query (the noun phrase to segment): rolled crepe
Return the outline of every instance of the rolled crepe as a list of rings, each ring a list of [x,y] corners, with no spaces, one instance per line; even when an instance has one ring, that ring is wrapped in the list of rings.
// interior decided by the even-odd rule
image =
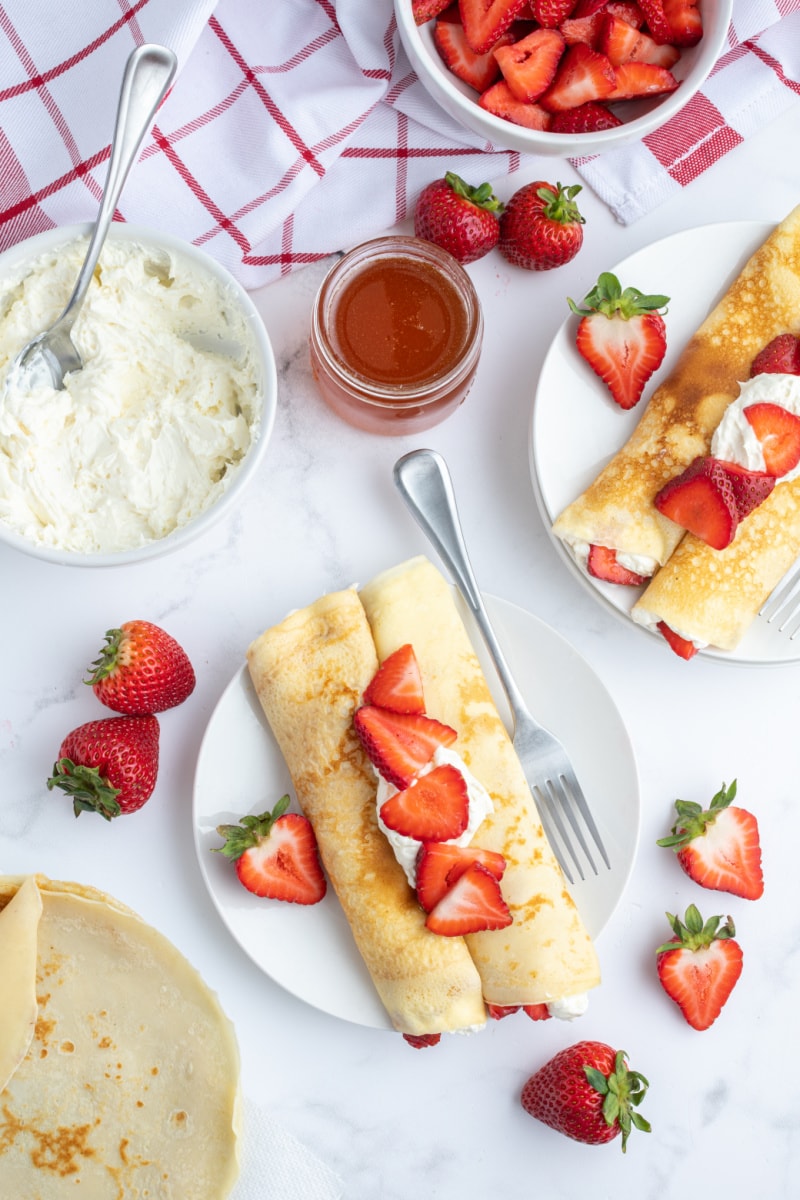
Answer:
[[[382,573],[361,590],[360,595],[381,661],[403,644],[412,644],[421,671],[427,714],[455,728],[459,736],[453,747],[490,793],[495,810],[483,820],[471,843],[502,854],[508,862],[501,887],[514,921],[505,929],[468,935],[466,941],[481,978],[485,1000],[495,1005],[543,1004],[583,993],[601,982],[596,954],[541,825],[531,792],[455,604],[452,590],[431,562],[421,556]]]
[[[482,1025],[486,1018],[479,977],[463,939],[441,937],[426,929],[425,916],[376,821],[377,780],[353,729],[353,715],[378,665],[374,644],[358,594],[350,589],[327,595],[261,635],[247,650],[248,669],[268,722],[287,763],[300,806],[313,825],[323,863],[349,923],[355,941],[394,1027],[404,1033],[427,1034]]]
[[[632,436],[582,495],[556,518],[552,531],[571,546],[598,545],[664,565],[683,536],[685,530],[661,515],[652,503],[657,492],[671,478],[679,474],[696,456],[708,453],[713,433],[728,405],[739,394],[738,382],[748,378],[753,357],[776,335],[797,328],[800,321],[800,205],[781,222],[748,262],[684,349],[673,370],[653,393]]]
[[[38,1010],[36,993],[37,949],[37,933],[42,910],[42,900],[33,877],[25,881],[6,906],[0,912],[0,1093],[24,1059],[34,1034]]]

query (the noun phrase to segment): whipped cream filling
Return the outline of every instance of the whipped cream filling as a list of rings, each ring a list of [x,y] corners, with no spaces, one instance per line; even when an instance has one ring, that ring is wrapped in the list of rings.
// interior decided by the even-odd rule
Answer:
[[[745,415],[746,408],[755,403],[769,403],[779,406],[800,418],[800,376],[780,373],[762,373],[739,385],[741,394],[727,408],[714,434],[711,445],[711,455],[716,458],[732,462],[751,470],[765,471],[765,463],[761,445]],[[800,465],[781,476],[779,482],[788,482],[800,476]]]
[[[220,280],[166,250],[113,239],[107,243],[72,333],[85,367],[67,376],[65,388],[55,391],[46,375],[15,370],[13,361],[26,343],[57,320],[70,296],[86,251],[86,239],[80,238],[43,254],[0,282],[0,521],[36,544],[85,553],[126,551],[167,535],[206,509],[228,488],[258,429],[259,395],[256,342],[232,295]]]
[[[647,578],[654,574],[658,566],[657,560],[649,556],[632,554],[617,551],[616,556],[618,563],[628,570]],[[581,568],[588,573],[588,559],[590,544],[582,539],[567,537],[563,539],[570,549]]]

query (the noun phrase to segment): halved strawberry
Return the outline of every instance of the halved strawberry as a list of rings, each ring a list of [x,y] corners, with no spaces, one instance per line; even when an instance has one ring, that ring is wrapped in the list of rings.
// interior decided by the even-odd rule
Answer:
[[[512,916],[503,898],[498,880],[479,863],[473,863],[459,878],[428,915],[425,923],[430,930],[444,936],[461,936],[465,934],[508,927],[512,922]]]
[[[703,35],[703,22],[699,4],[694,0],[663,0],[663,9],[665,17],[671,31],[670,41],[677,46],[684,48],[696,45],[701,39]]]
[[[722,550],[733,541],[739,522],[738,511],[731,481],[722,462],[710,456],[697,456],[683,472],[666,483],[654,497],[654,505],[663,515],[689,531],[716,550]]]
[[[490,50],[519,14],[526,4],[526,0],[459,0],[459,10],[467,41],[474,53],[483,54]]]
[[[438,747],[452,745],[457,737],[456,730],[422,714],[395,713],[373,705],[363,705],[354,714],[354,726],[364,749],[372,764],[385,780],[401,790],[410,786],[417,774],[432,758]]]
[[[565,48],[564,39],[556,29],[539,28],[511,45],[501,46],[494,51],[495,57],[505,80],[516,99],[528,103],[535,101],[546,91],[553,79]]]
[[[637,0],[644,15],[646,24],[650,34],[657,43],[671,43],[674,39],[672,27],[666,17],[663,0]]]
[[[683,923],[677,916],[667,913],[675,938],[657,949],[657,970],[660,981],[666,992],[679,1006],[687,1022],[695,1029],[705,1030],[716,1020],[741,974],[743,957],[739,944],[734,940],[735,928],[730,916],[724,925],[719,925],[723,917],[715,916],[704,922],[696,907],[690,904]]]
[[[669,69],[680,58],[680,53],[676,47],[657,43],[646,34],[638,30],[624,20],[609,13],[604,13],[598,34],[597,49],[607,55],[612,64],[615,68],[628,61],[638,61],[652,63]]]
[[[800,338],[790,332],[776,336],[756,356],[752,363],[750,373],[751,377],[764,373],[779,373],[800,375]]]
[[[505,80],[501,79],[481,94],[478,100],[479,106],[499,117],[524,127],[537,130],[546,130],[550,128],[551,116],[539,104],[520,101],[514,96]]]
[[[670,836],[657,840],[659,846],[673,849],[683,870],[693,881],[706,888],[728,892],[746,899],[759,899],[763,894],[764,888],[759,831],[756,817],[747,810],[731,804],[736,797],[737,785],[735,780],[728,788],[724,782],[707,809],[696,803],[677,800],[675,806],[678,817]]]
[[[444,841],[424,843],[418,854],[416,866],[416,893],[421,906],[426,912],[430,912],[464,872],[475,862],[481,863],[498,881],[502,878],[506,865],[506,860],[501,854],[475,846],[460,846]]]
[[[433,32],[434,45],[443,61],[453,74],[478,92],[484,91],[500,76],[500,69],[494,53],[496,46],[513,42],[513,34],[508,30],[489,51],[477,55],[470,47],[458,15],[457,7],[443,13],[436,21]]]
[[[766,402],[761,402],[744,407],[743,414],[753,429],[761,445],[767,472],[778,478],[795,468],[800,462],[800,418],[779,405]]]
[[[746,517],[768,497],[775,485],[775,477],[767,472],[751,470],[729,461],[721,460],[732,486],[738,516],[740,521]]]
[[[567,47],[551,85],[538,101],[545,110],[552,113],[576,107],[588,101],[602,100],[611,94],[616,86],[615,70],[606,56],[598,53],[583,42]]]
[[[436,17],[452,4],[452,0],[412,0],[412,14],[417,25],[421,25]]]
[[[469,799],[466,782],[460,771],[450,764],[443,764],[418,777],[411,785],[396,793],[383,803],[380,810],[381,819],[387,827],[403,836],[422,841],[442,841],[458,838],[466,830],[469,817]]]
[[[657,625],[658,630],[668,643],[670,647],[677,655],[685,660],[689,660],[697,654],[697,648],[692,641],[683,637],[677,633],[663,621],[659,621]]]
[[[239,880],[247,890],[258,896],[306,905],[318,903],[326,894],[326,882],[319,859],[315,835],[308,818],[300,814],[287,812],[289,797],[285,794],[272,810],[257,816],[244,816],[238,825],[220,825],[216,831],[225,839],[223,846],[215,849],[234,862]]]
[[[598,545],[590,545],[587,561],[587,570],[589,574],[597,578],[611,583],[634,586],[638,586],[646,582],[646,577],[629,570],[618,562],[616,550]]]
[[[679,82],[668,69],[653,62],[628,61],[615,68],[616,76],[615,86],[606,98],[610,101],[632,99],[645,96],[671,93],[678,88]]]
[[[558,132],[574,134],[594,132],[617,127],[623,123],[621,119],[616,114],[611,112],[603,103],[596,101],[589,101],[574,108],[554,114],[550,128],[552,132]]]
[[[409,713],[423,713],[425,708],[423,689],[419,666],[411,644],[404,644],[386,658],[381,664],[372,680],[365,690],[364,699],[366,704],[379,706],[396,712]]]
[[[424,1048],[439,1044],[441,1037],[441,1033],[420,1035],[404,1034],[401,1036],[414,1048]]]

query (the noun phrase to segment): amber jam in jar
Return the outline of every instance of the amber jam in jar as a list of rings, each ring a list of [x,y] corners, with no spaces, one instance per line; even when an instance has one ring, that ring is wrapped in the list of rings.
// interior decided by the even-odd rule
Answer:
[[[319,289],[312,315],[310,350],[313,374],[325,402],[348,422],[369,432],[400,435],[430,428],[452,412],[465,398],[477,369],[483,330],[481,307],[470,277],[453,256],[431,243],[413,237],[393,236],[366,242],[348,253],[332,268]]]

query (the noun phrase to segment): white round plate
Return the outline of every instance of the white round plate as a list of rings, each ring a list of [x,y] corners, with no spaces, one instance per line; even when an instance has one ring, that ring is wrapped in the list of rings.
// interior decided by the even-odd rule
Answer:
[[[566,318],[544,360],[537,387],[530,426],[529,453],[535,496],[548,532],[555,517],[586,488],[636,428],[647,397],[671,369],[685,345],[774,225],[760,222],[731,222],[697,228],[671,235],[631,255],[611,269],[623,286],[635,286],[645,293],[670,296],[666,319],[668,347],[664,362],[649,383],[645,398],[632,410],[625,412],[615,404],[606,388],[580,356],[574,344],[577,317]],[[735,651],[703,650],[700,655],[736,664],[769,665],[800,660],[800,641],[792,642],[761,618],[755,620]],[[646,636],[662,641],[666,653],[673,653],[660,635],[633,622],[629,612],[643,589],[605,583],[588,576],[561,541],[551,535],[554,544],[571,571],[598,600]]]
[[[346,920],[331,887],[322,902],[310,907],[258,899],[243,889],[230,862],[212,849],[222,844],[215,827],[270,808],[286,792],[293,794],[288,770],[266,721],[244,665],[234,676],[213,712],[199,751],[193,798],[195,844],[201,871],[213,901],[231,935],[265,974],[300,999],[326,1013],[370,1028],[392,1028],[354,943]],[[561,739],[570,756],[603,837],[613,867],[571,888],[588,930],[595,937],[607,923],[624,890],[634,862],[640,819],[638,779],[633,751],[624,724],[607,691],[590,667],[565,640],[527,611],[487,595],[487,607],[525,698],[538,719]],[[461,610],[503,718],[507,711],[471,618]]]

